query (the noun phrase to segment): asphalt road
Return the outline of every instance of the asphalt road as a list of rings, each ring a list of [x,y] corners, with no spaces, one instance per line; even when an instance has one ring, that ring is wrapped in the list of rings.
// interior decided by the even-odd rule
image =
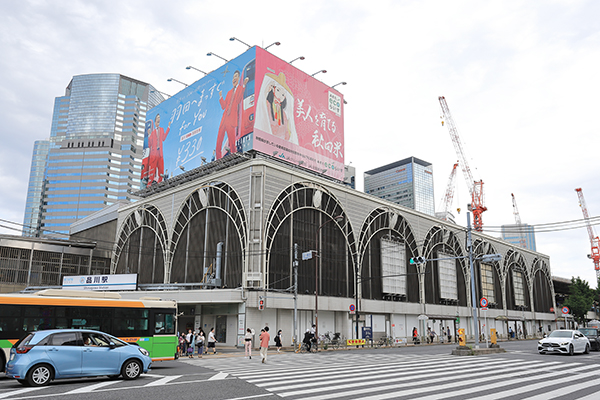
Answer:
[[[554,398],[569,399],[592,398],[600,388],[600,382],[595,373],[600,356],[599,352],[571,357],[560,355],[538,355],[535,340],[501,342],[506,353],[472,357],[449,355],[454,345],[421,345],[396,348],[362,349],[343,351],[330,351],[314,354],[275,353],[271,350],[266,364],[261,363],[257,351],[251,360],[245,359],[240,351],[221,352],[216,356],[154,363],[152,371],[135,381],[109,381],[106,377],[56,381],[44,388],[29,388],[5,377],[0,378],[0,399],[25,399],[100,400],[109,399],[148,400],[159,399],[178,400],[208,398],[212,400],[273,399],[277,398],[344,399],[356,398],[379,399],[390,398],[457,399],[476,398],[545,399]]]

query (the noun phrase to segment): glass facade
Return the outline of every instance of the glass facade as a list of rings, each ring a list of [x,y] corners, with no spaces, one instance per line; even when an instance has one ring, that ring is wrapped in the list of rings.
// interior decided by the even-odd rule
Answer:
[[[50,139],[39,143],[45,143],[46,149],[44,155],[40,150],[34,151],[27,206],[25,214],[23,235],[65,238],[72,223],[120,200],[131,201],[129,192],[140,189],[141,164],[146,111],[161,102],[163,98],[151,85],[117,74],[92,74],[74,76],[66,89],[65,95],[55,99]]]
[[[364,173],[364,192],[406,207],[411,208],[429,215],[435,216],[433,177],[432,165],[414,157],[412,157],[381,167],[368,171]]]
[[[502,233],[502,239],[516,246],[522,247],[521,234],[523,235],[524,243],[524,248],[534,251],[538,251],[536,249],[535,232],[534,227],[527,224],[523,224],[519,225],[513,224],[515,225],[502,225],[501,229]]]

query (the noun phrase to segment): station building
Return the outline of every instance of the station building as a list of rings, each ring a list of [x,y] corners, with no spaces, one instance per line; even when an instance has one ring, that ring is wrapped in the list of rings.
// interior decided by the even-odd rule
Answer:
[[[423,336],[428,326],[438,333],[449,327],[453,336],[459,327],[472,336],[471,281],[465,228],[352,189],[341,182],[263,154],[251,151],[243,154],[236,153],[149,187],[137,193],[140,199],[115,211],[116,220],[105,219],[96,223],[92,215],[72,226],[72,238],[91,238],[98,232],[115,231],[115,240],[110,273],[138,275],[138,292],[123,292],[122,296],[140,297],[139,290],[146,291],[148,296],[177,300],[180,308],[179,329],[215,328],[219,342],[229,345],[240,345],[246,328],[270,327],[272,331],[283,330],[286,345],[292,342],[295,323],[299,336],[318,318],[318,333],[339,332],[345,338],[356,337],[356,317],[349,310],[353,303],[358,310],[359,338],[363,327],[370,327],[374,337],[387,336],[409,340],[414,326]],[[472,236],[477,302],[484,296],[489,303],[487,312],[478,308],[480,329],[495,328],[501,337],[506,337],[509,327],[530,336],[556,328],[554,293],[548,256],[510,244],[497,238],[473,231]],[[487,254],[502,254],[502,261],[485,263],[477,260]],[[294,263],[297,259],[297,314],[294,318]],[[412,264],[410,259],[419,256],[428,260],[423,264]],[[303,261],[302,253],[311,254],[312,258]],[[259,311],[259,298],[264,300],[264,309]]]

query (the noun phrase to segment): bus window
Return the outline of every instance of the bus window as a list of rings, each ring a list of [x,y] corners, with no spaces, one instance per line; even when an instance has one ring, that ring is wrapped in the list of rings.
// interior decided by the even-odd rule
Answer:
[[[157,313],[155,315],[155,333],[164,334],[171,334],[175,333],[174,318],[173,314]]]

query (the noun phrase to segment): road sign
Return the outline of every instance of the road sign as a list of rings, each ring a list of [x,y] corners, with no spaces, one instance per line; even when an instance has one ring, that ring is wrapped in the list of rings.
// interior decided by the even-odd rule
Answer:
[[[565,314],[569,314],[570,311],[568,307],[567,308],[566,306],[562,308],[562,313]]]
[[[355,309],[356,309],[354,304],[351,304],[349,307],[350,314],[355,314]]]
[[[487,298],[483,297],[482,297],[480,301],[480,303],[481,307],[486,308],[488,304],[488,302]]]
[[[306,251],[308,252],[303,252],[302,255],[302,260],[307,260],[312,258],[312,251]]]

